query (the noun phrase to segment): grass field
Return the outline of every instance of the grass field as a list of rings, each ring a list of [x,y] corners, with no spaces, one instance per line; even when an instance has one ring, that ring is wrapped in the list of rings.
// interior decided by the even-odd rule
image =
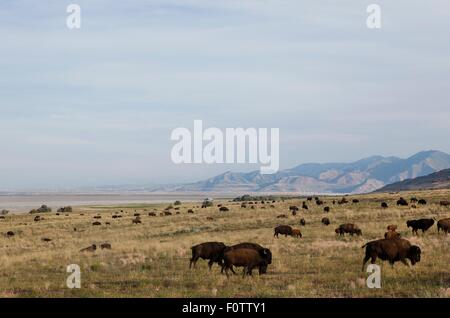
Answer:
[[[55,212],[42,213],[43,221],[33,222],[35,214],[13,214],[0,220],[0,297],[450,297],[450,235],[438,235],[436,225],[423,235],[413,236],[406,226],[406,219],[433,217],[437,220],[450,217],[450,207],[439,206],[439,201],[450,199],[450,189],[407,193],[348,196],[349,200],[357,197],[361,202],[356,204],[332,205],[331,201],[340,197],[320,197],[327,202],[321,207],[308,201],[309,209],[292,216],[287,208],[291,205],[301,206],[302,199],[291,199],[274,203],[256,204],[254,209],[240,207],[240,202],[216,201],[214,207],[203,209],[197,207],[200,203],[183,203],[172,217],[158,215],[167,205],[106,206],[74,207],[74,211],[57,216]],[[271,249],[274,258],[266,275],[259,276],[256,272],[252,277],[233,276],[227,279],[215,264],[210,272],[205,261],[199,259],[196,270],[189,270],[190,246],[206,241],[221,241],[228,245],[244,242],[255,242]],[[397,262],[393,268],[386,262],[378,261],[382,271],[381,289],[366,288],[367,273],[360,270],[364,251],[361,247],[365,242],[382,237],[388,224],[398,224],[401,235],[422,248],[422,261],[411,268]],[[279,224],[288,224],[301,229],[304,238],[283,237],[273,238],[273,228]],[[362,237],[337,237],[334,230],[340,223],[357,223],[363,232]],[[66,285],[68,264],[78,264],[81,269],[81,289],[69,289]],[[401,196],[408,199],[413,196],[426,199],[429,204],[415,208],[395,206],[395,201]],[[81,253],[79,249],[105,242],[111,243],[112,249]],[[136,212],[141,214],[142,224],[131,224]],[[220,212],[216,205],[220,203],[230,208],[229,212]],[[331,220],[331,225],[323,226],[320,219],[325,216]],[[389,209],[380,209],[380,201],[387,201]],[[276,219],[281,213],[288,215],[288,219]],[[300,217],[306,220],[306,226],[299,226]],[[147,216],[156,208],[158,217]],[[122,218],[111,218],[115,212],[122,214]],[[330,206],[332,211],[324,213],[323,206]],[[7,231],[13,231],[16,236],[6,237]],[[102,226],[91,226],[94,221],[102,222]],[[196,213],[188,215],[187,210],[192,208]],[[42,237],[51,238],[51,242],[42,241]],[[102,219],[93,219],[98,214]]]

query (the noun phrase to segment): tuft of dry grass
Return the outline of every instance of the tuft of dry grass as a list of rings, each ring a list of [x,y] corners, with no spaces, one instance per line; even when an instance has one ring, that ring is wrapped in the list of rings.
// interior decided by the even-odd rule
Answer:
[[[77,206],[68,216],[51,213],[43,214],[45,221],[33,222],[34,215],[24,214],[7,215],[0,223],[0,297],[450,297],[450,235],[438,235],[435,224],[425,235],[413,236],[405,224],[408,219],[427,217],[438,219],[450,217],[450,208],[438,206],[439,200],[449,200],[450,190],[438,190],[389,194],[373,194],[350,196],[348,205],[331,205],[333,199],[337,201],[340,197],[320,197],[327,202],[322,207],[308,201],[309,211],[302,210],[294,217],[289,212],[289,206],[294,205],[301,207],[302,199],[291,199],[274,203],[255,204],[256,209],[240,208],[240,203],[223,200],[216,202],[228,207],[230,212],[220,212],[217,206],[201,209],[195,208],[199,203],[180,204],[179,215],[159,216],[168,203],[133,206]],[[209,273],[206,261],[199,260],[196,270],[189,270],[190,246],[206,241],[221,241],[228,245],[244,242],[256,242],[271,249],[274,258],[266,275],[242,278],[240,274],[227,279],[216,264]],[[364,250],[360,247],[367,241],[383,237],[387,224],[398,224],[401,235],[422,248],[422,261],[411,268],[398,263],[393,267],[379,261],[382,271],[382,289],[367,289],[365,282],[368,274],[361,271]],[[81,269],[81,289],[66,288],[66,266],[77,263]],[[334,230],[340,223],[356,223],[363,231],[363,237],[337,237]],[[304,238],[283,237],[273,238],[273,227],[284,223],[301,229]],[[429,204],[415,208],[395,206],[395,202],[400,196],[425,198]],[[112,250],[97,249],[94,253],[79,253],[81,249],[93,244],[99,245],[105,242],[111,243]],[[141,214],[142,224],[132,224],[134,210]],[[91,226],[96,214],[101,215],[101,226]],[[112,219],[112,214],[124,209],[123,218]],[[326,227],[320,221],[326,215],[332,224]],[[388,209],[380,209],[382,200],[390,204]],[[6,231],[16,232],[14,237],[6,238]],[[350,202],[355,196],[361,201],[357,205]],[[325,205],[332,207],[329,213],[322,212]],[[286,219],[275,218],[282,213],[290,216]],[[301,218],[306,220],[307,226],[298,225]],[[158,216],[148,216],[155,208]],[[41,241],[43,237],[52,238],[51,242]],[[195,214],[187,214],[188,209],[193,209]]]

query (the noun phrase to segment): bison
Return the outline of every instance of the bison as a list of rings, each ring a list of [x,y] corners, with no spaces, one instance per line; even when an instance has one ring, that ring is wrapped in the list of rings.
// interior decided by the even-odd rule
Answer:
[[[412,228],[412,232],[414,235],[414,233],[418,234],[418,230],[422,230],[422,233],[424,233],[434,224],[434,220],[432,219],[419,219],[417,220],[408,220],[406,223],[408,228],[410,227]]]
[[[437,222],[437,226],[438,232],[439,234],[441,229],[446,235],[449,231],[450,233],[450,218],[445,218],[447,219],[442,219]]]
[[[228,212],[229,210],[227,207],[221,206],[219,209],[220,212]]]
[[[289,209],[291,211],[297,211],[300,209],[296,206],[290,206]]]
[[[278,218],[286,218],[288,217],[284,214],[281,214],[276,217]]]
[[[450,201],[449,201],[443,200],[445,201],[440,201],[440,205],[443,206],[449,206],[450,205]]]
[[[101,249],[111,249],[112,247],[110,243],[103,243],[100,245]]]
[[[408,204],[408,202],[402,197],[401,196],[399,200],[397,200],[397,205],[403,206],[407,206]]]
[[[278,239],[278,235],[281,234],[285,235],[287,237],[288,235],[292,235],[292,227],[288,225],[279,225],[281,226],[277,226],[274,230],[274,237],[277,237]]]
[[[306,203],[304,202],[303,201],[302,208],[303,209],[308,210],[308,207]]]
[[[80,252],[95,252],[95,251],[97,248],[96,244],[93,244],[90,246],[80,250]]]
[[[325,210],[323,211],[327,213],[330,212],[330,207],[326,206],[326,208],[325,206],[323,210]]]
[[[301,219],[300,220],[300,225],[305,226],[306,224],[306,222],[304,218],[303,218]]]
[[[255,267],[259,267],[259,275],[263,274],[267,269],[269,256],[268,255],[267,249],[259,251],[249,248],[242,248],[238,249],[234,249],[224,252],[223,257],[223,267],[228,278],[228,270],[233,266],[240,267],[244,267],[243,274],[243,278],[246,275],[252,275],[252,271]]]
[[[97,222],[93,222],[92,225],[95,226],[100,226],[101,224],[101,222],[95,221]]]
[[[224,253],[231,250],[243,249],[244,248],[251,249],[255,250],[259,252],[265,252],[262,254],[266,255],[267,263],[267,264],[271,264],[272,262],[272,254],[270,250],[261,246],[261,245],[254,243],[246,242],[245,242],[230,246],[225,248]],[[265,275],[267,267],[262,267],[264,268],[260,268],[260,273]],[[236,274],[233,269],[233,265],[229,269],[234,273],[232,274]],[[225,268],[223,265],[222,268],[221,272],[222,274]],[[222,258],[223,260],[223,255]]]
[[[337,233],[341,236],[343,236],[346,234],[344,233],[348,233],[352,236],[355,234],[359,236],[362,235],[362,232],[356,225],[351,223],[346,223],[348,224],[342,224],[334,231]]]
[[[366,247],[365,255],[363,261],[362,269],[364,272],[364,266],[370,258],[373,265],[378,257],[382,260],[388,260],[391,265],[394,265],[395,262],[400,261],[405,264],[409,266],[405,259],[410,259],[412,265],[414,265],[420,261],[421,251],[420,247],[413,245],[408,241],[404,239],[381,239],[369,242],[362,246],[362,248]]]
[[[388,232],[389,231],[397,231],[395,230],[399,227],[397,225],[393,224],[389,225],[387,227]]]
[[[208,266],[211,271],[211,268],[214,263],[218,263],[219,265],[223,264],[222,260],[222,256],[226,246],[223,242],[206,242],[191,247],[192,254],[192,258],[190,259],[190,263],[189,268],[193,267],[195,268],[196,263],[200,257],[201,258],[209,261]]]
[[[355,203],[359,203],[359,200],[358,199],[354,199],[353,198],[352,203],[357,204]]]
[[[321,223],[327,226],[331,223],[330,222],[329,218],[324,217],[323,219],[322,217]]]
[[[424,199],[420,199],[420,201],[419,199],[417,203],[420,205],[426,205],[427,203],[428,202]]]
[[[388,208],[388,204],[386,202],[382,202],[381,204],[381,208]]]
[[[292,229],[292,236],[295,237],[300,237],[301,239],[302,235],[300,229]]]

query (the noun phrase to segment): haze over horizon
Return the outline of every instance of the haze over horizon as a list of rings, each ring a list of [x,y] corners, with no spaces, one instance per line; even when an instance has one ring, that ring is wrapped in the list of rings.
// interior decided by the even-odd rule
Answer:
[[[228,171],[249,171],[258,169],[260,165],[190,164],[175,165],[170,161],[171,131],[178,127],[192,128],[194,119],[202,119],[206,127],[280,128],[280,170],[308,162],[350,162],[374,155],[408,157],[420,151],[432,149],[450,153],[450,58],[450,2],[437,0],[430,5],[421,1],[376,1],[382,7],[382,29],[370,30],[365,26],[367,2],[347,1],[338,5],[334,0],[305,4],[295,0],[277,1],[140,0],[129,2],[75,1],[82,8],[82,26],[79,31],[66,28],[66,6],[72,2],[9,0],[0,2],[0,125],[2,129],[0,136],[0,189],[11,189],[133,184],[160,184],[194,182]]]

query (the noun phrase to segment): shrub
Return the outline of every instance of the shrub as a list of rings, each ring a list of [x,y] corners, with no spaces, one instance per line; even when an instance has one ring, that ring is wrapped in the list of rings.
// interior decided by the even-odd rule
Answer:
[[[181,201],[177,200],[174,202],[174,205],[181,205],[182,204]]]

